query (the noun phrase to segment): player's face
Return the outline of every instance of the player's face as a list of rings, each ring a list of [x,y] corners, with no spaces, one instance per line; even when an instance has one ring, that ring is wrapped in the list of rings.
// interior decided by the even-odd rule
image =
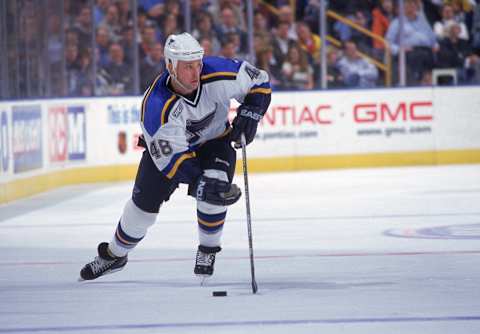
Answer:
[[[194,61],[178,61],[177,66],[177,80],[187,89],[191,92],[198,88],[201,70],[202,70],[202,60],[196,60]]]

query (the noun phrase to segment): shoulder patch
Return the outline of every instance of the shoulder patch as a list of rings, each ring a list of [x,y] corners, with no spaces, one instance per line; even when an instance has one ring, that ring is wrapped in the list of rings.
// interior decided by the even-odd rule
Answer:
[[[260,76],[260,70],[252,66],[248,65],[247,65],[243,67],[245,68],[244,69],[247,74],[250,78],[252,80],[254,80]]]

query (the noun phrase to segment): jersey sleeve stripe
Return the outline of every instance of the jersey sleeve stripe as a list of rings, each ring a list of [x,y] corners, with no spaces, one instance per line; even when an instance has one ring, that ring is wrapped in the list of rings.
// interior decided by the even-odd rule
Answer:
[[[160,126],[162,126],[168,122],[168,117],[172,108],[177,100],[179,99],[177,95],[172,95],[167,101],[164,106],[162,110],[161,117],[161,122]]]
[[[201,76],[201,82],[203,83],[207,83],[216,81],[221,80],[236,80],[237,74],[236,72],[216,72]]]
[[[168,172],[169,167],[171,164],[164,169],[163,172],[166,173],[166,177],[170,179],[172,179],[173,178],[182,162],[187,159],[193,158],[196,156],[195,152],[187,152],[189,153],[185,153],[178,157],[169,171]]]
[[[208,79],[213,77],[222,76],[232,76],[236,77],[237,73],[235,72],[214,72],[209,74],[201,76],[201,79]]]
[[[149,88],[148,89],[146,94],[142,101],[141,108],[141,122],[145,121],[144,120],[145,108],[147,100],[148,99],[156,84],[159,79],[160,79],[161,75],[160,75],[156,77],[156,78]]]
[[[258,93],[261,94],[271,94],[272,92],[271,88],[255,88],[253,89],[252,89],[247,93],[252,94]]]

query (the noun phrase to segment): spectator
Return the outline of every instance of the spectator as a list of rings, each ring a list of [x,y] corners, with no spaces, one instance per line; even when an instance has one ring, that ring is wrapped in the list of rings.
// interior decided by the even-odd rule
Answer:
[[[284,22],[279,22],[272,41],[273,51],[273,55],[276,60],[279,64],[282,64],[286,57],[289,49],[292,44],[296,43],[296,41],[290,38],[288,33],[289,31],[289,27],[288,23]]]
[[[461,26],[458,22],[450,21],[445,28],[446,37],[440,43],[440,47],[439,51],[437,55],[437,66],[441,68],[456,68],[458,69],[463,68],[466,59],[471,53],[471,49],[469,43],[461,38]]]
[[[314,33],[320,34],[319,29],[320,6],[320,0],[308,0],[303,10],[303,17],[302,21],[307,23],[311,29]]]
[[[466,26],[463,22],[458,22],[455,17],[454,11],[452,6],[447,4],[443,6],[442,11],[442,17],[441,21],[435,22],[433,28],[436,35],[439,40],[450,37],[446,30],[448,25],[454,22],[458,24],[461,30],[459,38],[465,40],[469,40],[468,32]]]
[[[372,27],[371,29],[373,33],[381,37],[384,37],[388,29],[390,23],[393,18],[393,14],[394,8],[393,0],[380,0],[380,6],[376,7],[372,12]],[[374,55],[378,58],[382,57],[384,53],[385,45],[381,41],[374,39],[373,42],[373,51]]]
[[[476,84],[476,85],[480,84],[480,58],[478,54],[474,54],[467,58],[465,66],[467,79],[467,82],[472,84]]]
[[[297,28],[298,43],[301,48],[306,52],[309,57],[309,64],[318,64],[320,61],[320,53],[321,41],[319,36],[312,33],[309,27],[306,23],[302,22],[297,22],[296,26]]]
[[[474,49],[476,50],[480,50],[480,2],[475,8],[474,15],[473,13],[473,17],[472,36],[472,44]]]
[[[235,51],[235,57],[238,58],[246,58],[246,52],[247,54],[246,48],[244,48],[241,42],[241,36],[237,33],[230,32],[226,36],[227,41],[231,41],[233,43]]]
[[[217,18],[219,18],[222,16],[222,12],[224,8],[229,8],[232,12],[235,20],[238,26],[242,31],[246,31],[246,25],[244,13],[243,2],[242,0],[210,0],[208,1],[211,5],[209,9],[212,14]]]
[[[154,29],[158,29],[156,22],[149,19],[146,13],[141,11],[139,11],[137,15],[137,34],[136,39],[141,42],[143,30],[147,27],[154,27]],[[156,37],[161,37],[161,35],[160,35]]]
[[[165,42],[166,38],[170,35],[172,34],[176,34],[180,33],[180,29],[178,25],[177,17],[173,14],[166,14],[163,21],[162,31],[163,35],[162,42]]]
[[[79,15],[76,18],[75,23],[73,29],[77,31],[79,40],[79,48],[84,49],[90,46],[92,42],[92,27],[93,29],[91,10],[88,6],[85,6],[80,9]]]
[[[65,45],[71,45],[73,44],[78,46],[80,44],[79,39],[78,31],[72,28],[68,28],[65,32]]]
[[[424,16],[418,12],[418,6],[416,0],[405,0],[405,19],[403,39],[404,47],[406,52],[407,72],[407,84],[418,84],[423,76],[423,72],[433,68],[433,52],[438,51],[438,46],[435,34]],[[399,51],[400,29],[399,18],[395,18],[390,25],[386,37],[389,42],[393,54],[397,55]]]
[[[109,48],[109,53],[110,61],[108,65],[102,68],[100,73],[103,80],[103,86],[101,91],[105,92],[109,95],[118,95],[131,94],[133,91],[132,78],[133,76],[130,67],[125,62],[123,49],[119,43],[112,43]]]
[[[99,67],[103,67],[107,65],[109,60],[108,55],[108,51],[110,44],[109,36],[108,31],[105,27],[101,27],[97,28],[96,38],[96,42],[97,52],[96,50],[97,58],[97,63]]]
[[[229,40],[224,40],[226,41],[223,41],[221,46],[220,53],[219,55],[224,57],[227,58],[237,58],[237,56],[235,52],[235,45],[233,41]]]
[[[130,65],[132,65],[134,61],[134,53],[136,49],[134,45],[134,32],[132,24],[127,24],[122,30],[122,36],[120,44],[121,44],[124,51],[125,58],[125,62]]]
[[[79,52],[78,45],[74,44],[68,44],[65,49],[65,67],[67,75],[67,96],[74,96],[78,94],[79,86],[79,73],[80,69],[79,58]]]
[[[339,57],[339,51],[334,48],[330,48],[327,52],[327,88],[339,88],[344,86],[344,80],[342,74],[337,66],[337,64]]]
[[[273,56],[273,49],[270,45],[265,45],[257,51],[256,54],[256,67],[266,71],[269,74],[270,82],[272,89],[278,87],[281,82],[281,64],[276,62]]]
[[[164,12],[164,0],[138,0],[139,9],[146,13],[148,17],[154,20],[157,20]]]
[[[192,15],[192,21],[194,21],[194,18],[201,14],[210,14],[209,9],[210,4],[208,0],[190,0],[190,11]]]
[[[296,26],[295,19],[292,9],[289,5],[282,5],[278,10],[278,15],[279,23],[286,23],[288,26],[288,37],[291,39],[297,40],[298,39]]]
[[[192,36],[198,40],[209,39],[212,48],[212,52],[217,53],[220,49],[220,42],[216,32],[213,28],[213,19],[210,13],[206,12],[199,14],[195,22],[195,27],[192,32]]]
[[[465,22],[467,14],[471,14],[475,6],[475,4],[474,0],[444,0],[444,4],[449,4],[453,7],[455,17],[458,22]]]
[[[352,28],[348,25],[338,20],[334,25],[334,30],[337,34],[342,42],[349,40],[354,40],[356,43],[359,49],[367,53],[370,53],[371,47],[370,48],[371,42],[370,37],[357,30]],[[369,29],[368,20],[365,14],[362,10],[356,10],[354,13],[347,16],[352,22],[368,30]]]
[[[260,34],[264,35],[265,40],[271,41],[273,36],[268,25],[268,22],[266,18],[262,13],[258,12],[254,15],[253,27],[253,31]]]
[[[348,41],[344,43],[344,56],[338,61],[337,66],[344,80],[344,84],[348,87],[361,87],[359,88],[375,87],[378,76],[378,71],[376,67],[363,58],[359,53],[356,45],[354,41]]]
[[[49,15],[49,19],[47,23],[47,39],[48,59],[50,64],[56,64],[60,62],[63,57],[62,31],[61,20],[58,15],[53,14]],[[78,44],[78,40],[72,43],[74,44]],[[67,37],[65,42],[69,42],[68,41]]]
[[[155,29],[153,25],[148,25],[146,26],[145,26],[142,32],[141,41],[139,47],[139,58],[142,59],[146,57],[150,52],[153,45],[157,42]]]
[[[113,42],[117,42],[121,39],[121,35],[122,27],[120,23],[120,19],[119,10],[116,5],[113,4],[108,7],[107,12],[103,20],[100,24],[100,26],[106,28],[108,32],[109,40]]]
[[[145,91],[158,75],[160,75],[165,69],[165,65],[163,51],[163,45],[160,43],[155,43],[151,49],[150,53],[142,60],[140,67],[140,83],[141,91]]]
[[[116,0],[116,2],[119,14],[119,22],[122,28],[128,26],[129,23],[131,19],[131,12],[130,8],[131,0]]]
[[[199,40],[199,42],[200,44],[204,50],[204,56],[210,56],[218,54],[213,50],[213,44],[211,40],[207,37],[204,37]]]
[[[78,81],[77,90],[74,95],[85,96],[94,96],[93,91],[94,75],[92,71],[92,58],[91,49],[87,48],[80,52],[78,59],[79,68],[78,77]]]
[[[287,57],[282,66],[282,70],[283,82],[282,88],[289,89],[296,89],[307,90],[313,88],[313,70],[308,61],[306,53],[297,45],[293,44],[289,49]]]
[[[79,57],[79,50],[77,45],[73,44],[70,44],[66,46],[65,51],[65,62],[66,70],[69,71],[76,71],[80,70]]]
[[[184,26],[184,21],[183,14],[181,11],[181,7],[180,5],[181,1],[175,0],[166,0],[165,2],[164,9],[165,7],[165,12],[163,16],[168,15],[173,15],[175,16],[177,21],[176,23],[177,27],[183,28]]]
[[[242,44],[241,49],[244,49],[246,42],[246,34],[239,26],[233,11],[230,7],[224,7],[221,11],[220,18],[220,22],[216,29],[221,42],[224,42],[227,38],[227,33],[235,33],[239,35]]]
[[[97,26],[101,23],[105,16],[109,5],[110,5],[111,0],[96,0],[96,4],[94,7],[94,20],[95,26]]]

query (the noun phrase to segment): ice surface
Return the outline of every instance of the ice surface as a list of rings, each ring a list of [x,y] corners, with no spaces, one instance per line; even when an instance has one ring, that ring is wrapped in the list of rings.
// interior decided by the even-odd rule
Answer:
[[[64,188],[0,207],[0,333],[293,333],[436,333],[480,333],[480,165],[462,166],[372,169],[273,174],[254,174],[250,176],[256,272],[259,289],[257,296],[251,294],[245,207],[243,199],[230,209],[224,231],[223,250],[217,258],[215,276],[203,287],[192,273],[197,243],[195,201],[185,196],[186,188],[181,188],[163,208],[157,222],[144,240],[131,255],[126,270],[89,282],[77,282],[79,269],[95,256],[96,245],[111,238],[124,204],[130,195],[132,183],[92,185]],[[214,290],[228,290],[228,297],[211,297]],[[235,181],[243,187],[243,178],[238,174]]]

